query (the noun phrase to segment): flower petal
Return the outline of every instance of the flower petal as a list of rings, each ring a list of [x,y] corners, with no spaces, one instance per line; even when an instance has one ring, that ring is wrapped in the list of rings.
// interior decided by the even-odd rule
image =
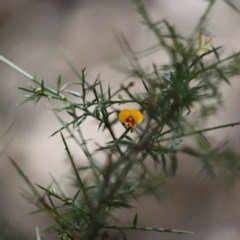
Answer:
[[[121,110],[118,116],[118,120],[122,123],[124,123],[129,116],[130,116],[132,111],[128,109],[125,109]]]
[[[143,121],[143,117],[142,113],[138,110],[135,109],[131,111],[131,115],[136,123],[139,124]]]

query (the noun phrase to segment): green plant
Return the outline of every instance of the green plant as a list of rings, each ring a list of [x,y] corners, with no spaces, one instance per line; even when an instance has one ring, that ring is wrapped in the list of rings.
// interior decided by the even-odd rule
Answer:
[[[126,239],[125,230],[136,230],[165,232],[179,234],[192,234],[192,231],[147,227],[138,227],[138,213],[133,215],[132,226],[112,225],[116,209],[134,207],[134,200],[139,199],[145,195],[158,193],[163,185],[167,184],[174,176],[178,168],[178,157],[179,153],[193,156],[200,160],[204,169],[213,176],[226,178],[232,181],[240,172],[240,160],[239,155],[235,153],[225,143],[213,148],[204,133],[216,129],[238,125],[238,122],[205,128],[201,122],[216,113],[223,100],[219,87],[223,84],[230,84],[231,77],[239,75],[240,52],[225,57],[221,57],[221,47],[214,47],[212,37],[205,36],[206,18],[213,6],[215,1],[209,1],[208,7],[193,32],[187,37],[182,36],[166,19],[157,22],[153,22],[141,0],[136,0],[135,5],[145,24],[156,37],[156,44],[143,52],[145,54],[158,51],[165,51],[168,55],[168,62],[164,65],[152,64],[152,68],[146,72],[141,63],[140,55],[134,51],[123,35],[117,34],[120,45],[127,58],[127,62],[122,66],[129,77],[133,80],[113,90],[113,85],[105,86],[99,76],[93,81],[87,79],[85,67],[79,72],[65,56],[64,57],[77,78],[78,91],[68,89],[68,85],[63,83],[62,77],[58,76],[56,89],[52,89],[42,81],[26,72],[1,55],[0,60],[30,79],[30,86],[19,88],[28,94],[24,102],[31,101],[38,102],[41,98],[57,101],[59,106],[52,109],[63,126],[51,135],[60,134],[65,149],[73,172],[73,195],[68,195],[63,191],[59,182],[54,179],[50,186],[44,187],[32,182],[14,160],[10,158],[11,162],[28,185],[30,192],[28,199],[36,205],[38,211],[43,211],[56,222],[51,228],[60,239]],[[100,144],[93,150],[88,147],[89,140],[85,139],[83,123],[90,118],[94,119],[96,126],[96,131],[109,133],[106,142]],[[69,137],[74,140],[87,159],[87,164],[76,161],[73,157],[68,142]],[[196,139],[196,147],[181,144],[187,136]],[[126,109],[129,103],[137,104],[138,110]],[[65,121],[60,113],[67,113],[72,120]],[[115,130],[122,122],[122,134],[117,134]],[[141,82],[142,87],[135,91],[135,81]],[[41,239],[39,232],[36,239]],[[98,152],[104,153],[99,157]],[[154,163],[155,170],[151,167]]]

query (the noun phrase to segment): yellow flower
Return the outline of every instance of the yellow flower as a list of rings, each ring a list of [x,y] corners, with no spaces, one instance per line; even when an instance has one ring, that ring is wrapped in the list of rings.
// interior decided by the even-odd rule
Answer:
[[[211,44],[214,37],[215,36],[209,37],[206,36],[204,42],[203,40],[203,36],[201,32],[200,31],[198,38],[198,46],[195,50],[196,52],[200,52],[200,51],[204,52],[208,52],[210,50],[210,46],[209,45]]]
[[[125,125],[125,127],[129,128],[133,128],[135,123],[137,124],[141,124],[142,120],[143,122],[143,117],[142,113],[138,110],[134,109],[132,110],[128,109],[124,109],[122,110],[121,110],[118,116],[118,120]]]

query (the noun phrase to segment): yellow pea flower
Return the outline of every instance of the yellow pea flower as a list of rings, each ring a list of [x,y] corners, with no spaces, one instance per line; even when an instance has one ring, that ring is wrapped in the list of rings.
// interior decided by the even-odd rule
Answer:
[[[125,125],[125,127],[129,128],[133,128],[135,123],[137,124],[141,124],[142,120],[143,122],[143,117],[142,113],[138,110],[134,109],[132,110],[128,109],[124,109],[122,110],[121,110],[118,116],[118,120]]]

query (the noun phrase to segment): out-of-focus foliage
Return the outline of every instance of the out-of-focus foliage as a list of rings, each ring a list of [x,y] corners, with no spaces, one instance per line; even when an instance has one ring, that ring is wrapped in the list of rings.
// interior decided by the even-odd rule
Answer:
[[[155,61],[147,72],[141,62],[140,56],[135,52],[122,34],[116,34],[122,49],[126,56],[126,60],[122,66],[131,81],[117,86],[105,86],[100,76],[94,80],[88,79],[85,67],[79,72],[66,57],[66,60],[76,76],[78,90],[71,90],[60,75],[57,80],[56,90],[47,86],[44,81],[32,76],[2,56],[0,60],[27,77],[30,81],[28,86],[19,88],[28,94],[24,102],[31,101],[37,102],[42,98],[59,103],[53,110],[62,124],[61,128],[55,131],[52,135],[60,135],[70,163],[72,167],[71,179],[74,191],[73,195],[67,195],[55,178],[47,188],[33,183],[12,158],[11,161],[29,187],[30,191],[26,198],[37,206],[36,212],[44,212],[55,221],[55,225],[48,229],[57,234],[58,239],[126,239],[125,234],[126,230],[165,232],[179,234],[191,234],[191,232],[182,230],[144,227],[138,227],[138,214],[133,215],[132,225],[128,226],[116,225],[111,224],[115,218],[115,210],[135,207],[133,201],[149,193],[156,195],[161,191],[161,187],[168,183],[178,170],[178,154],[183,153],[194,157],[202,163],[202,168],[211,175],[233,179],[239,175],[240,167],[240,157],[224,143],[217,146],[212,147],[203,132],[225,127],[239,125],[239,122],[204,129],[200,124],[209,117],[216,113],[223,100],[220,90],[220,84],[229,84],[232,77],[239,75],[239,53],[222,57],[220,46],[214,46],[214,37],[206,35],[206,18],[213,7],[215,1],[210,1],[206,10],[193,32],[186,37],[181,34],[171,23],[164,19],[157,22],[153,21],[142,1],[136,0],[135,5],[138,12],[141,16],[143,22],[155,36],[156,44],[143,51],[147,54],[158,51],[165,51],[168,55],[168,61],[161,66]],[[96,123],[96,131],[108,133],[108,138],[105,142],[99,143],[97,148],[93,150],[89,148],[89,140],[84,137],[84,122],[89,119],[93,119]],[[73,139],[86,157],[87,164],[76,164],[68,143],[68,138]],[[180,143],[190,136],[196,139],[196,147],[186,146]],[[128,104],[133,103],[138,106],[137,110],[126,110]],[[136,92],[135,86],[136,80],[142,84],[142,88]],[[67,113],[71,119],[66,121],[61,113]],[[123,122],[122,133],[118,135],[116,128],[120,127]],[[39,232],[37,232],[37,239],[41,239]]]

